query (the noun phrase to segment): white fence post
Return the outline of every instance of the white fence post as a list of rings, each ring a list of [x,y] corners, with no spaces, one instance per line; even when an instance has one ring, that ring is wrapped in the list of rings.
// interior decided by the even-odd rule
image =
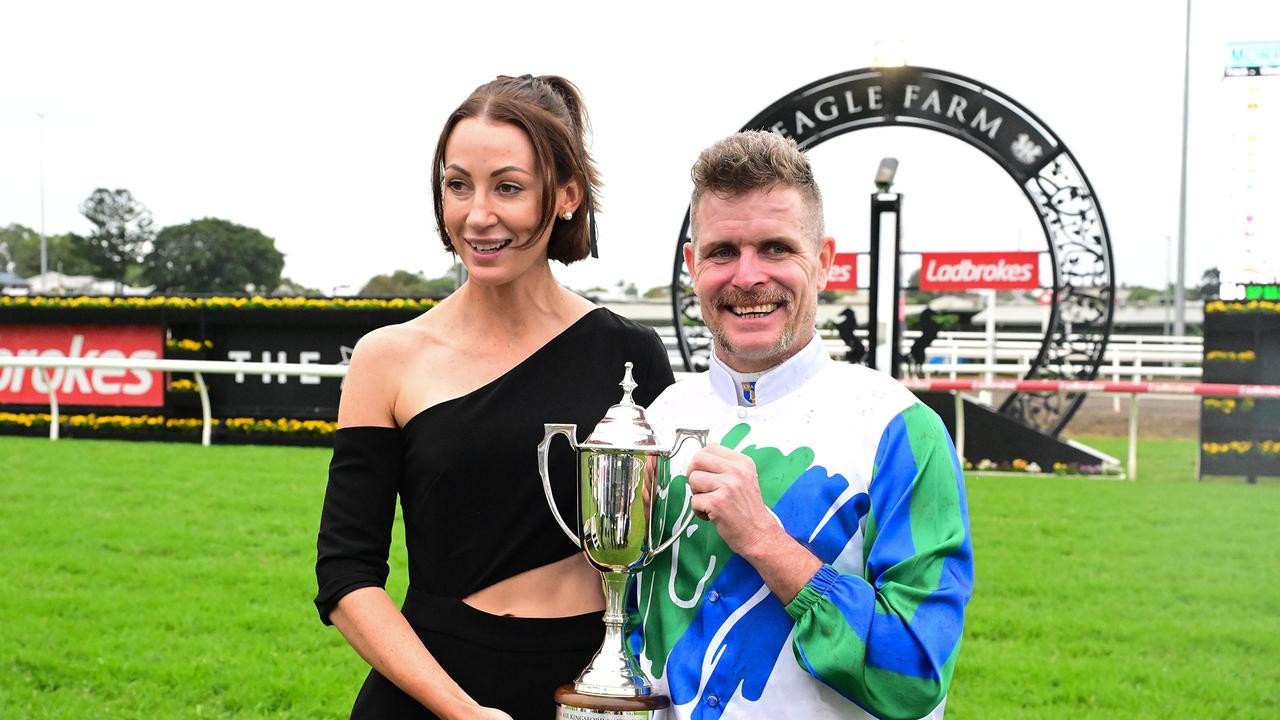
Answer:
[[[1110,351],[1112,358],[1112,366],[1113,372],[1112,374],[1113,382],[1119,383],[1121,381],[1120,368],[1120,353],[1117,348],[1111,347]],[[1113,410],[1116,414],[1120,412],[1120,395],[1113,395]]]
[[[35,369],[37,369],[42,380],[45,385],[49,396],[51,420],[49,434],[51,440],[58,440],[60,433],[60,415],[58,402],[55,385],[52,383],[46,368],[40,367]]]
[[[203,379],[201,372],[195,371],[194,376],[200,397],[202,412],[202,445],[206,447],[211,446],[211,409],[207,391],[207,387]]]
[[[1137,468],[1137,447],[1139,395],[1131,392],[1130,397],[1128,447],[1128,458],[1127,479],[1131,481],[1136,480]]]

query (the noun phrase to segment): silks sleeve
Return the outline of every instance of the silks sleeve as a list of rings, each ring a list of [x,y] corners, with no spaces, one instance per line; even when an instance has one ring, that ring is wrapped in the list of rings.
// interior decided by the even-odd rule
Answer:
[[[797,661],[806,671],[877,717],[912,719],[928,715],[946,696],[960,644],[964,609],[972,593],[973,565],[967,506],[962,470],[945,426],[933,411],[918,402],[897,415],[883,432],[876,452],[869,489],[870,507],[863,533],[863,575],[841,574],[827,564],[785,608],[794,621],[793,650]]]

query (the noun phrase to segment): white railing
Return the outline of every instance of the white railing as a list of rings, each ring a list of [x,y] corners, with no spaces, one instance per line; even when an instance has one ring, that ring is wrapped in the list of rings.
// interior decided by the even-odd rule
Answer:
[[[60,368],[137,370],[193,374],[201,401],[202,423],[201,441],[204,446],[211,445],[212,411],[203,374],[253,374],[286,376],[345,377],[349,366],[274,362],[167,360],[8,356],[0,358],[0,368],[19,367],[31,368],[38,373],[48,393],[51,419],[49,436],[52,441],[59,438],[60,414],[57,394],[60,383],[50,380],[49,371]],[[956,392],[957,412],[957,445],[963,449],[963,408],[958,390],[1022,390],[1072,392],[1094,392],[1117,396],[1130,394],[1130,441],[1127,477],[1136,478],[1137,398],[1139,394],[1170,395],[1174,396],[1260,394],[1270,397],[1280,394],[1280,388],[1227,385],[1200,385],[1192,383],[1156,383],[1111,385],[1098,381],[956,381],[950,382],[943,380],[907,379],[902,382],[915,389],[938,389]],[[968,370],[982,372],[992,366],[965,365]],[[1001,364],[995,367],[1003,369],[1018,366]],[[677,379],[691,374],[677,371]],[[1158,368],[1145,368],[1147,374]]]
[[[57,391],[60,382],[51,382],[48,371],[59,368],[144,370],[150,371],[193,373],[200,398],[202,414],[201,442],[205,446],[211,445],[212,414],[204,374],[250,374],[323,377],[345,377],[348,366],[294,363],[222,361],[112,359],[106,358],[0,357],[0,368],[13,367],[26,367],[36,370],[48,392],[51,419],[50,426],[50,440],[58,440],[60,420]]]
[[[963,391],[1008,391],[1109,394],[1118,397],[1124,395],[1130,396],[1126,471],[1124,477],[1130,480],[1137,479],[1137,451],[1139,398],[1143,396],[1184,398],[1195,400],[1204,397],[1280,398],[1280,385],[1259,385],[1146,382],[1058,381],[1040,380],[1022,381],[942,380],[904,379],[903,383],[912,390],[953,392],[955,406],[955,443],[958,455],[964,457],[965,440]],[[1200,472],[1200,452],[1196,456],[1196,475]]]
[[[989,381],[1002,377],[1023,377],[1041,348],[1043,335],[1038,333],[999,333],[994,349],[989,350],[987,336],[981,332],[943,331],[926,351],[926,362],[920,369],[926,379],[945,377],[954,380],[962,376],[977,376]],[[1202,375],[1203,342],[1200,336],[1181,336],[1113,335],[1108,340],[1098,375],[1118,382],[1126,379],[1136,382],[1179,378],[1198,381]],[[833,331],[824,329],[822,333],[827,350],[833,357],[842,358],[849,348]],[[681,361],[674,331],[669,327],[658,330],[667,346],[673,365],[679,368]],[[919,331],[906,331],[903,340],[903,352],[909,350],[911,342],[919,336]],[[866,341],[865,331],[858,331],[856,335]]]

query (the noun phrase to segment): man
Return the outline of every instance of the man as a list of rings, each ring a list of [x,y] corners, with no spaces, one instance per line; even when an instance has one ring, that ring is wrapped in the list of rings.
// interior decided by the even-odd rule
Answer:
[[[654,533],[668,532],[690,510],[697,516],[678,541],[639,576],[637,598],[644,636],[632,635],[642,667],[673,700],[668,718],[939,718],[958,652],[965,606],[972,590],[972,561],[963,476],[952,445],[939,418],[888,375],[831,360],[815,330],[816,300],[834,256],[834,240],[824,236],[820,195],[807,160],[792,141],[768,132],[743,132],[704,151],[693,170],[692,243],[684,252],[705,321],[715,340],[710,371],[668,388],[646,413],[656,429],[708,427],[715,445],[676,457],[672,473],[683,473],[666,494],[655,499]]]

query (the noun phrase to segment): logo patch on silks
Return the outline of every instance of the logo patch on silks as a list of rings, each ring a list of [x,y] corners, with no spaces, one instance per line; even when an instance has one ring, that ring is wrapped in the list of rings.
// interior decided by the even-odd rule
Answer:
[[[746,403],[753,406],[756,404],[756,381],[741,381],[741,396]]]

